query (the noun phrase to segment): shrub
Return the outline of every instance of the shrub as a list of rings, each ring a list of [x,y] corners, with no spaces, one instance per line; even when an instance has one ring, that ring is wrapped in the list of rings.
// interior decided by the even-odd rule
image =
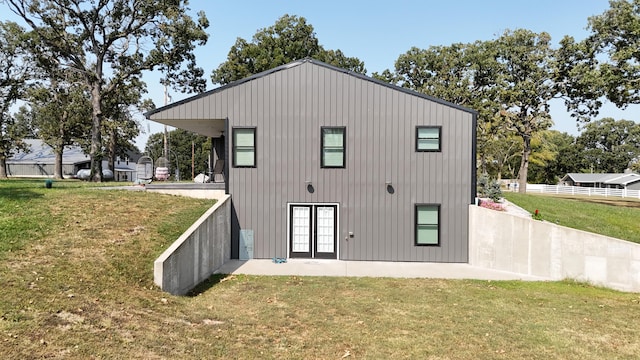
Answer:
[[[490,199],[494,202],[498,202],[502,197],[502,193],[499,182],[495,180],[491,180],[486,173],[481,175],[478,179],[478,190],[480,197],[485,197]]]

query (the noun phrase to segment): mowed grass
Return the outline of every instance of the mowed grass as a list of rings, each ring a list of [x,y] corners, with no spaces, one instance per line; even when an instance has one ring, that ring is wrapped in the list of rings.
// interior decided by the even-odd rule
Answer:
[[[91,189],[82,183],[55,183],[53,189],[44,189],[39,182],[0,181],[0,232],[11,228],[12,236],[3,235],[2,242],[14,242],[0,253],[0,359],[81,359],[94,358],[117,359],[255,359],[386,359],[390,358],[423,359],[635,359],[640,351],[640,294],[623,293],[572,282],[500,282],[449,280],[306,277],[214,276],[189,297],[176,297],[162,292],[153,285],[152,261],[213,202],[155,194]],[[25,220],[29,226],[14,224]]]
[[[532,194],[522,194],[510,192],[504,192],[505,198],[532,213],[538,210],[542,220],[548,221],[564,226],[604,235],[630,241],[640,243],[640,200],[628,198],[613,198],[578,196],[546,195]]]

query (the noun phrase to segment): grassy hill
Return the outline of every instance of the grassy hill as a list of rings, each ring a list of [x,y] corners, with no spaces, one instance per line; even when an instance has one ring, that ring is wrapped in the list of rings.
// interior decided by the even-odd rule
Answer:
[[[504,192],[505,198],[533,214],[537,208],[542,219],[560,225],[630,241],[640,243],[640,199],[625,198],[574,196],[543,195],[531,194],[522,194],[510,192]]]
[[[153,260],[213,202],[141,192],[97,190],[77,182],[55,182],[53,189],[44,189],[42,181],[0,181],[0,359],[81,359],[94,358],[145,359],[266,358],[291,359],[392,358],[469,359],[558,358],[571,359],[636,358],[640,350],[640,295],[612,291],[572,282],[500,282],[447,280],[304,277],[216,276],[190,297],[176,297],[162,292],[152,283]]]

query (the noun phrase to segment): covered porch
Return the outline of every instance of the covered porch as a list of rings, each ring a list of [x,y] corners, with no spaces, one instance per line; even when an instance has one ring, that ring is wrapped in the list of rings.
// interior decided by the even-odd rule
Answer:
[[[189,119],[181,118],[181,114],[170,114],[162,111],[149,114],[148,119],[161,124],[185,130],[208,137],[211,142],[211,148],[209,168],[206,174],[209,178],[210,187],[219,188],[226,190],[226,185],[228,181],[228,158],[226,152],[226,144],[225,135],[227,132],[228,121],[226,118],[222,119]]]

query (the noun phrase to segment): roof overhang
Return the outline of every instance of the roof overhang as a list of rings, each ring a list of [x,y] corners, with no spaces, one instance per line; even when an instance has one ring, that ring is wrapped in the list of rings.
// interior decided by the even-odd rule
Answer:
[[[208,137],[219,137],[224,134],[226,123],[225,119],[169,119],[161,118],[160,113],[156,113],[148,117],[148,119],[162,124],[189,131]]]

